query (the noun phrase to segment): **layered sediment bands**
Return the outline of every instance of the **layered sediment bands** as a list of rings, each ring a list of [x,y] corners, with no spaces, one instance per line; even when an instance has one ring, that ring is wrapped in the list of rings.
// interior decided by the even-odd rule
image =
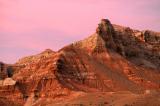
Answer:
[[[85,39],[71,44],[64,47],[56,52],[48,49],[43,52],[39,54],[27,57],[21,59],[13,65],[7,65],[12,67],[13,71],[12,74],[8,67],[8,71],[2,67],[0,74],[0,93],[2,97],[8,100],[16,102],[21,105],[31,105],[42,104],[54,100],[61,100],[75,94],[82,92],[88,93],[89,92],[102,92],[109,91],[115,92],[122,91],[126,91],[134,93],[142,93],[146,90],[156,90],[160,89],[160,37],[160,33],[155,32],[151,31],[144,31],[134,30],[128,27],[124,27],[117,25],[113,25],[110,21],[106,19],[102,19],[97,28],[95,33]],[[16,83],[9,86],[4,86],[1,82],[5,82],[3,81],[10,76]],[[5,76],[1,75],[2,72]],[[13,77],[9,75],[13,74]],[[5,83],[12,84],[7,82]]]
[[[137,84],[136,84],[129,80],[128,79],[123,73],[124,72],[119,72],[122,70],[117,70],[111,67],[115,64],[111,62],[109,63],[106,61],[113,61],[107,58],[109,57],[105,55],[108,55],[106,54],[101,54],[100,58],[96,55],[89,55],[82,50],[78,50],[78,52],[75,51],[77,51],[76,48],[72,48],[74,47],[70,48],[65,48],[61,50],[63,51],[61,57],[57,63],[58,67],[57,73],[56,74],[57,76],[64,84],[65,85],[73,89],[74,90],[90,91],[94,90],[101,91],[110,91],[123,90],[138,91],[144,89]],[[103,62],[103,60],[107,62],[108,63]],[[110,65],[112,66],[107,66]],[[114,69],[115,71],[112,70]]]

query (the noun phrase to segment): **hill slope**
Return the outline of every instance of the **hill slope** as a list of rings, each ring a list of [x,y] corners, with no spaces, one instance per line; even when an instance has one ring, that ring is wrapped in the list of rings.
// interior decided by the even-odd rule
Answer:
[[[102,19],[95,33],[85,39],[72,44],[68,45],[56,52],[48,49],[41,53],[40,54],[27,57],[21,59],[16,63],[10,66],[14,73],[11,77],[16,83],[12,85],[0,85],[0,94],[4,98],[14,102],[18,105],[35,105],[35,106],[39,104],[44,105],[53,104],[57,102],[62,100],[69,101],[77,97],[78,99],[82,95],[88,95],[88,97],[97,93],[103,97],[103,92],[118,92],[125,91],[124,96],[127,92],[131,92],[128,94],[131,98],[131,100],[137,97],[131,96],[134,95],[143,94],[147,90],[153,90],[157,93],[155,95],[159,95],[157,91],[160,89],[160,33],[155,32],[147,30],[148,31],[140,31],[131,29],[127,27],[123,27],[118,25],[112,25],[108,19]],[[112,104],[118,105],[119,102],[115,99],[117,102],[109,103]],[[137,96],[139,97],[147,98],[149,97]],[[152,98],[156,97],[154,95],[153,94]],[[85,99],[83,102],[85,103]]]

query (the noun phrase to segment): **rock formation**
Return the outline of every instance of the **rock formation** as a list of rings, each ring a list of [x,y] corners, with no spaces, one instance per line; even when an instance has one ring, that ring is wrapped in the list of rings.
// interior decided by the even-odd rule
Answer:
[[[2,74],[0,74],[1,82],[4,82],[6,77],[11,77],[9,82],[13,82],[11,83],[0,86],[0,95],[4,98],[13,102],[17,103],[17,105],[31,104],[37,106],[35,105],[46,103],[45,100],[53,100],[66,98],[79,92],[91,93],[96,91],[97,92],[107,92],[128,91],[134,93],[142,93],[148,90],[156,90],[160,89],[160,33],[155,32],[151,31],[144,31],[134,30],[128,27],[123,27],[118,25],[114,25],[107,19],[102,19],[97,28],[95,33],[83,40],[71,44],[64,47],[56,52],[48,49],[43,52],[39,54],[27,57],[21,59],[13,65],[6,66],[12,68],[13,72],[9,69],[9,70],[4,78],[2,78]],[[3,65],[1,62],[1,70],[3,69]],[[12,77],[11,73],[12,72],[13,76]],[[7,104],[9,105],[13,103]]]

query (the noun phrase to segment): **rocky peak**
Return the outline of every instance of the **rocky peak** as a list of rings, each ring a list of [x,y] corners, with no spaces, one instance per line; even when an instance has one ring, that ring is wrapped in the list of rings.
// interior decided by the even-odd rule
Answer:
[[[40,54],[48,54],[53,53],[55,52],[50,49],[46,49]]]
[[[29,56],[19,59],[19,61],[15,64],[23,64],[21,63],[26,64],[36,63],[42,60],[51,56],[55,54],[55,52],[50,49],[47,49],[42,52],[36,55]]]
[[[111,23],[108,19],[102,19],[100,23],[98,24],[98,28],[96,29],[96,33],[100,36],[101,36],[103,40],[104,40],[106,44],[105,44],[107,48],[111,48],[114,49],[115,48],[115,44],[113,40],[114,33],[114,29]]]
[[[111,23],[108,19],[102,19],[100,23],[99,22],[98,27],[96,31],[99,35],[109,35],[113,33],[114,31],[113,27]]]
[[[88,53],[101,53],[107,51],[107,49],[114,49],[115,51],[116,46],[113,39],[114,37],[114,33],[115,35],[114,29],[111,23],[108,19],[101,19],[100,24],[99,22],[98,26],[96,30],[96,33],[93,34],[89,37],[83,40],[79,41],[75,43],[72,44],[76,47],[74,48],[81,48],[86,49]]]

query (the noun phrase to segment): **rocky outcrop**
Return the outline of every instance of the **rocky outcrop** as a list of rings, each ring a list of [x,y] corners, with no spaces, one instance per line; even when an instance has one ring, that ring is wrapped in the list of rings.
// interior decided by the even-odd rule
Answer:
[[[160,89],[160,60],[159,37],[159,33],[149,31],[145,31],[134,30],[128,27],[124,27],[117,25],[112,25],[108,19],[102,19],[95,33],[83,40],[68,45],[56,52],[48,49],[43,52],[39,54],[27,57],[21,59],[16,63],[10,66],[13,70],[13,77],[9,68],[8,69],[7,74],[12,78],[11,82],[15,81],[14,84],[7,80],[7,84],[0,86],[0,94],[5,98],[12,101],[18,101],[19,105],[26,104],[35,104],[39,101],[50,99],[54,100],[58,98],[64,98],[68,97],[76,92],[103,92],[110,91],[114,92],[121,91],[129,91],[135,93],[141,93],[146,90],[153,89]],[[13,93],[14,97],[9,94]]]
[[[16,84],[16,80],[15,82],[12,78],[8,78],[4,79],[4,81],[2,82],[2,86],[15,85]]]
[[[147,30],[143,32],[143,34],[145,42],[153,44],[160,43],[160,33],[158,33],[151,31]]]
[[[113,38],[115,35],[115,33],[113,32],[115,32],[113,27],[109,20],[107,19],[102,19],[100,24],[99,24],[97,29],[96,32],[99,36],[100,35],[105,42],[105,46],[108,48],[115,49],[115,42],[114,44]]]
[[[0,80],[3,80],[8,77],[12,77],[14,72],[14,67],[13,69],[12,65],[3,63],[4,62],[0,62]]]
[[[0,80],[2,80],[6,78],[7,77],[6,70],[6,65],[2,62],[0,62]]]

